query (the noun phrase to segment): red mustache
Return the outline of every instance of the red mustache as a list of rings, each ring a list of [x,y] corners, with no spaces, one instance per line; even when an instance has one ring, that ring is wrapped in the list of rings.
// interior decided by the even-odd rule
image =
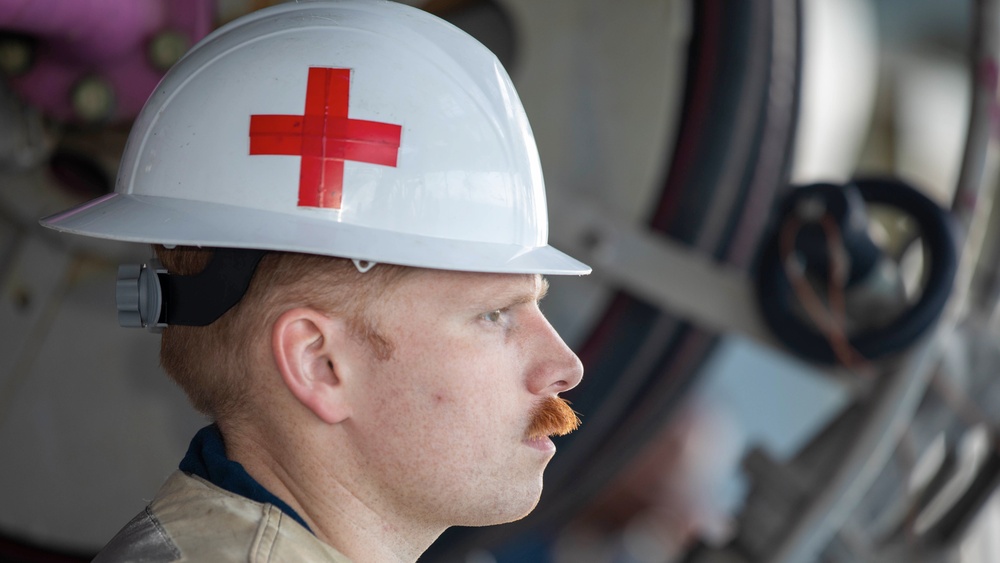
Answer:
[[[531,417],[531,422],[527,434],[529,439],[540,438],[550,436],[561,436],[571,433],[580,426],[581,421],[576,412],[569,406],[569,402],[559,397],[550,396],[537,406]]]

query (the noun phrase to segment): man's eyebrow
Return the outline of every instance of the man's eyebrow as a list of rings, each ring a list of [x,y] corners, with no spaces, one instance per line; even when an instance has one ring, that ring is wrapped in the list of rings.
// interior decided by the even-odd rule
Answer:
[[[549,283],[546,278],[541,277],[537,292],[533,291],[519,292],[512,297],[509,306],[541,302],[540,301],[546,296],[549,289]]]

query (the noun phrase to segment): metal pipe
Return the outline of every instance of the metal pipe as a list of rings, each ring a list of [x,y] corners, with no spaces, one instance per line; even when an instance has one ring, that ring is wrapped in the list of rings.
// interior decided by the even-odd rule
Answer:
[[[972,295],[973,279],[981,254],[997,182],[999,144],[996,135],[997,120],[1000,114],[997,96],[1000,79],[1000,3],[996,0],[976,0],[971,18],[974,23],[971,59],[972,97],[965,146],[958,181],[952,203],[952,213],[965,236],[965,240],[955,284],[954,305],[960,313],[984,304],[971,301],[981,301],[982,296]]]

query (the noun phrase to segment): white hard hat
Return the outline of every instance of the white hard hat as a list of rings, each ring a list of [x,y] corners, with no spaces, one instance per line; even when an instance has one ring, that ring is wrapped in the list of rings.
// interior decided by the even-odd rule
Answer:
[[[537,149],[523,109],[509,77],[493,54],[466,33],[425,12],[393,2],[347,0],[277,5],[229,23],[202,40],[165,76],[136,120],[123,157],[114,193],[42,220],[44,226],[71,233],[118,240],[174,245],[292,251],[420,267],[468,271],[586,275],[591,268],[549,246],[544,184]]]

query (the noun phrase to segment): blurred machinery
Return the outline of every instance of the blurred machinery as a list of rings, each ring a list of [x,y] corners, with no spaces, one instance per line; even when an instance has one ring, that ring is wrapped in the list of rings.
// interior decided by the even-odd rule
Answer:
[[[1000,332],[1000,234],[991,218],[996,185],[1000,19],[996,0],[976,0],[960,9],[886,0],[641,1],[559,0],[413,0],[480,38],[508,65],[533,125],[546,171],[553,242],[596,267],[591,278],[555,281],[545,311],[586,363],[587,377],[570,397],[586,421],[582,430],[564,439],[547,473],[543,502],[528,519],[501,527],[449,530],[425,557],[426,561],[775,563],[900,561],[977,563],[1000,560],[1000,543],[989,530],[1000,518],[997,499]],[[0,561],[84,561],[132,515],[173,468],[201,420],[157,369],[155,336],[116,329],[113,289],[116,265],[146,257],[145,249],[58,236],[37,227],[37,218],[110,190],[129,122],[166,68],[215,25],[270,2],[255,0],[0,0],[0,452]],[[948,67],[966,72],[932,74],[917,46],[929,38],[957,55]],[[958,90],[936,101],[931,94],[956,83]]]

